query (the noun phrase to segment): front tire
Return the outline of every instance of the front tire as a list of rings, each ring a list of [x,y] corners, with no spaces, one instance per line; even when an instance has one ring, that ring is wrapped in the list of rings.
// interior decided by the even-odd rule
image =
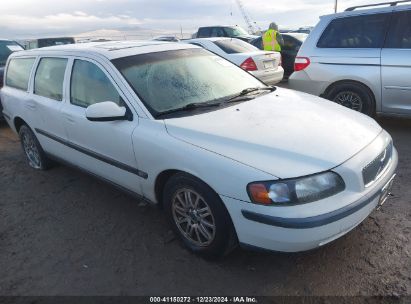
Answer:
[[[363,85],[355,82],[342,82],[344,83],[339,83],[333,86],[326,95],[328,99],[339,104],[372,117],[375,116],[375,101],[373,96],[369,89]]]
[[[236,247],[237,241],[234,228],[230,217],[226,209],[218,195],[207,185],[196,178],[186,174],[176,174],[167,181],[164,189],[163,202],[169,223],[175,233],[186,247],[193,252],[209,258],[216,258],[227,254]]]
[[[24,153],[25,153],[27,161],[30,167],[37,170],[47,170],[50,166],[51,162],[50,161],[45,154],[41,146],[32,130],[26,125],[22,125],[19,131],[19,135]]]

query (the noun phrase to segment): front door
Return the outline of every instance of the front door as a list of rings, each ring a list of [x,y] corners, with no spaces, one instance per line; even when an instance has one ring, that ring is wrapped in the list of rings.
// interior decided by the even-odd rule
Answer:
[[[126,102],[123,94],[103,66],[92,60],[79,58],[72,61],[71,72],[71,80],[68,86],[69,100],[62,109],[62,114],[68,136],[68,143],[73,151],[70,162],[101,177],[136,193],[140,194],[140,178],[146,178],[145,173],[139,171],[133,149],[132,134],[138,124],[138,116],[131,113],[131,108]],[[131,115],[129,120],[102,122],[89,121],[86,117],[86,109],[89,105],[105,101],[111,101],[127,108]]]

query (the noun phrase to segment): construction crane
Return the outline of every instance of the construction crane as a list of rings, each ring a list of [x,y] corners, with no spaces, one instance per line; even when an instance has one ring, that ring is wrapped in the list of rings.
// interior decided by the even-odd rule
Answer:
[[[236,0],[236,2],[240,10],[248,28],[249,33],[252,34],[256,33],[257,31],[261,31],[261,30],[256,24],[256,22],[252,22],[249,16],[246,11],[244,6],[241,0]]]

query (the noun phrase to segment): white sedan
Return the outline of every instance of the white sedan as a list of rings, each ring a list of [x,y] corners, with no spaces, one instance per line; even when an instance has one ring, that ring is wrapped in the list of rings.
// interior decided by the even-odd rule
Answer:
[[[234,63],[250,73],[268,85],[273,85],[278,83],[284,78],[284,71],[282,64],[281,54],[278,52],[271,52],[263,51],[250,44],[239,39],[219,37],[220,38],[204,38],[185,40],[184,42],[200,46]]]
[[[289,90],[267,86],[237,66],[201,48],[189,44],[157,42],[109,42],[53,47],[15,53],[9,58],[5,73],[5,85],[1,92],[4,116],[12,129],[19,134],[28,163],[33,169],[48,169],[54,159],[74,166],[153,203],[162,205],[172,228],[188,249],[201,255],[214,256],[229,252],[237,243],[246,248],[261,248],[278,251],[294,252],[317,248],[342,236],[354,228],[388,198],[399,158],[391,138],[373,119],[326,100]]]

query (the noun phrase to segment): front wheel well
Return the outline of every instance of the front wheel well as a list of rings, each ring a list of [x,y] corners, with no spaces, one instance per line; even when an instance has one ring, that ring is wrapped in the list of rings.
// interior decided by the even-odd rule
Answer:
[[[165,185],[170,178],[174,175],[180,173],[185,173],[185,172],[177,170],[165,170],[158,175],[155,182],[155,192],[156,200],[159,206],[162,207],[163,201],[163,192]]]
[[[155,183],[155,188],[154,188],[156,200],[158,204],[158,206],[162,207],[163,203],[163,194],[164,188],[166,184],[169,180],[172,177],[177,174],[184,174],[192,177],[198,180],[203,183],[208,187],[216,194],[218,195],[216,191],[209,185],[205,182],[199,178],[187,172],[181,170],[171,169],[170,170],[166,170],[160,173],[157,177]]]
[[[19,132],[20,129],[22,125],[27,125],[27,124],[22,118],[18,117],[17,116],[14,120],[14,126],[17,132]]]

